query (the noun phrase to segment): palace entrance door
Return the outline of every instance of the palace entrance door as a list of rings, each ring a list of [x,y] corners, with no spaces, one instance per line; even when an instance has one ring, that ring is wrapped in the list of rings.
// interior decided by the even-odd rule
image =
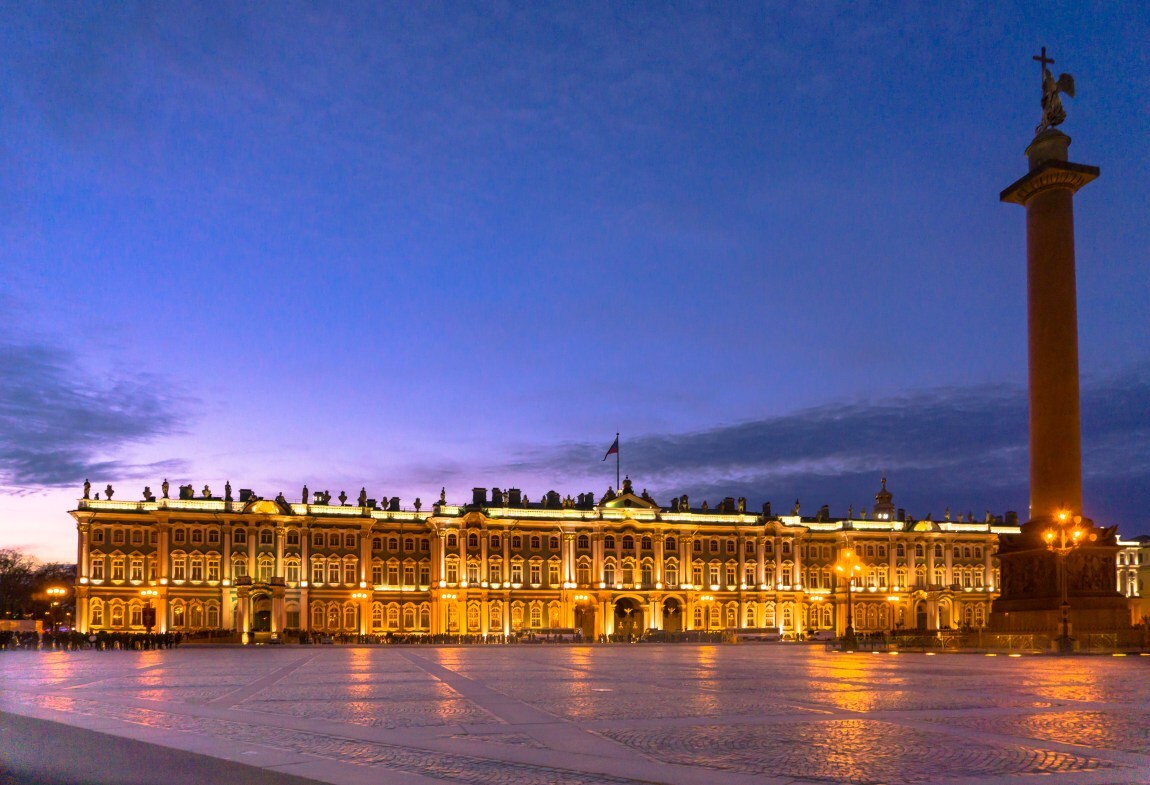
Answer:
[[[615,635],[625,638],[639,638],[644,630],[643,610],[639,602],[631,598],[622,598],[616,601],[614,608]]]
[[[667,598],[663,604],[663,630],[669,632],[678,632],[683,630],[683,616],[681,603],[676,598]]]

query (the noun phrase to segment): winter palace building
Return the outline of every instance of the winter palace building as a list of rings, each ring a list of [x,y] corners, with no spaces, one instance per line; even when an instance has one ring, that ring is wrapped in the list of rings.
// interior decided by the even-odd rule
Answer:
[[[249,637],[289,631],[368,635],[456,634],[482,636],[577,628],[585,638],[685,630],[777,629],[783,636],[796,638],[814,630],[844,631],[848,593],[839,568],[854,574],[853,619],[857,632],[984,627],[998,584],[997,537],[1019,531],[1014,517],[915,522],[895,507],[884,480],[871,511],[832,519],[825,507],[813,516],[771,513],[769,502],[759,514],[747,512],[744,500],[726,499],[715,508],[691,507],[686,495],[663,507],[625,481],[619,493],[562,498],[554,491],[532,504],[517,490],[475,488],[470,505],[448,505],[443,497],[429,509],[403,510],[396,498],[378,504],[363,492],[354,505],[320,492],[300,503],[260,498],[242,490],[237,500],[183,487],[178,498],[155,498],[147,488],[141,502],[90,497],[87,490],[72,513],[78,528],[77,625],[80,630],[144,631],[146,620],[158,631],[233,630]],[[1138,544],[1125,542],[1118,563],[1118,590],[1131,597],[1137,595]]]

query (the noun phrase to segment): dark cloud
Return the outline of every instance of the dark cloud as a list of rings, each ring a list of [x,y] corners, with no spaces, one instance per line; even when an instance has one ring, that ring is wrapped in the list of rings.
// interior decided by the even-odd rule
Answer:
[[[887,473],[898,504],[920,518],[930,512],[938,519],[948,506],[954,513],[1015,510],[1025,516],[1028,494],[1027,402],[1024,388],[1004,385],[985,385],[966,388],[941,388],[873,401],[850,401],[811,408],[791,414],[690,433],[623,438],[623,466],[639,486],[646,486],[661,499],[684,493],[713,504],[724,496],[747,496],[751,505],[773,499],[775,510],[790,509],[797,496],[808,513],[827,502],[837,514],[872,504],[881,472]],[[1141,367],[1122,374],[1084,381],[1082,407],[1085,499],[1088,513],[1101,521],[1122,524],[1124,533],[1145,529],[1150,490],[1150,368]],[[527,452],[504,468],[510,473],[596,483],[595,492],[604,474],[571,470],[598,462],[610,439],[601,444],[570,444]]]
[[[80,484],[86,477],[118,480],[153,475],[161,470],[176,471],[183,461],[173,460],[144,465],[127,462],[117,457],[123,448],[181,431],[190,411],[189,399],[170,393],[170,381],[148,376],[113,371],[104,378],[94,378],[73,353],[50,345],[0,343],[0,485],[19,490]]]

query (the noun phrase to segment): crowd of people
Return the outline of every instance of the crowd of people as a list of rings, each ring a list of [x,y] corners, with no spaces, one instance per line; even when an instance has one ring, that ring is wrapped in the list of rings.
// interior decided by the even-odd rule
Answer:
[[[180,633],[137,633],[100,631],[89,635],[75,631],[63,632],[9,631],[0,631],[0,650],[67,651],[90,649],[105,651],[110,650],[147,650],[170,649],[177,647],[183,642],[184,636]]]

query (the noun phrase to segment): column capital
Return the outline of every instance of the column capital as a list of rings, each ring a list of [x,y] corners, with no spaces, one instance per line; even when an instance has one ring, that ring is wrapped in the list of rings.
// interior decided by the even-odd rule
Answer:
[[[1065,161],[1047,160],[1040,164],[1000,193],[1001,201],[1025,206],[1037,193],[1047,190],[1061,188],[1075,192],[1098,177],[1101,171],[1098,167]]]

